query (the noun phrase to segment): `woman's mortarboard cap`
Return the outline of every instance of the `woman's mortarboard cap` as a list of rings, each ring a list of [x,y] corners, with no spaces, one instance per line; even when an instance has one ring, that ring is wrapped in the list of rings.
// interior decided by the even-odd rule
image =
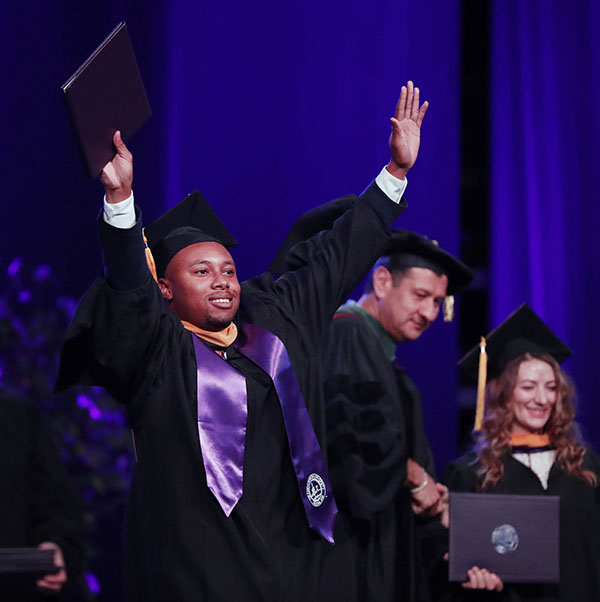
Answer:
[[[484,412],[485,386],[487,380],[497,378],[511,361],[528,353],[533,354],[547,354],[551,356],[560,364],[571,355],[571,351],[525,302],[501,324],[482,339],[481,343],[473,348],[459,360],[459,365],[468,377],[474,379],[478,374],[476,413],[474,430],[480,431]]]
[[[190,245],[201,242],[218,242],[228,249],[236,246],[237,242],[201,194],[196,190],[154,221],[151,225],[144,229],[148,244],[154,258],[158,277],[163,277],[168,264],[178,251]]]
[[[503,322],[486,336],[486,350],[488,357],[488,379],[490,380],[499,376],[510,361],[527,353],[536,354],[549,354],[560,364],[568,358],[572,352],[555,334],[548,326],[531,308],[528,304],[524,303]],[[480,344],[468,351],[459,362],[459,366],[465,373],[474,377],[477,373],[477,369],[480,352]]]

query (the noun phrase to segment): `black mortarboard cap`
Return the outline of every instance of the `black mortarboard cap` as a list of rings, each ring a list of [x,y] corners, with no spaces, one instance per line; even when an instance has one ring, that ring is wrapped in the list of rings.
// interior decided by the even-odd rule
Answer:
[[[322,231],[331,229],[336,219],[345,213],[352,205],[356,198],[355,196],[345,196],[328,202],[313,209],[303,214],[293,225],[278,251],[269,268],[272,273],[279,277],[288,271],[297,269],[303,265],[302,256],[294,253],[294,247]]]
[[[201,242],[218,242],[228,249],[236,246],[237,242],[201,194],[196,190],[190,194],[147,227],[145,229],[145,234],[156,265],[158,278],[164,276],[167,265],[177,252],[190,245]]]
[[[443,249],[434,241],[422,235],[404,229],[391,229],[390,238],[383,253],[387,256],[394,256],[391,265],[394,269],[417,267],[429,269],[439,274],[445,274],[448,278],[448,287],[447,294],[451,295],[461,291],[473,280],[473,273],[465,264],[448,252]]]
[[[554,333],[548,326],[531,308],[528,304],[524,303],[501,324],[486,336],[487,366],[487,376],[488,380],[498,377],[510,361],[527,353],[536,354],[542,353],[551,355],[560,364],[568,358],[572,352]],[[480,352],[480,343],[469,351],[459,362],[459,366],[473,379],[477,377]]]

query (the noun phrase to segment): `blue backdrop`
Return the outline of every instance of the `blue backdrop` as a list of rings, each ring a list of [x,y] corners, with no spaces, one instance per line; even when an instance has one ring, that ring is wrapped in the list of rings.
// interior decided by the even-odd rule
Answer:
[[[409,179],[409,208],[398,224],[435,237],[452,252],[458,250],[460,116],[459,1],[430,1],[417,6],[399,0],[287,4],[275,1],[256,2],[77,2],[66,0],[53,3],[3,4],[0,10],[1,78],[5,84],[1,102],[6,137],[2,150],[5,214],[0,245],[0,259],[5,267],[15,254],[51,263],[72,294],[79,294],[99,268],[94,220],[102,187],[87,179],[58,87],[121,18],[127,21],[155,116],[131,142],[136,162],[135,190],[149,220],[197,186],[217,208],[241,243],[236,257],[243,277],[263,270],[294,218],[309,207],[338,195],[360,191],[387,160],[388,119],[403,81],[413,77],[431,104],[424,126],[421,156]],[[493,4],[492,102],[491,287],[493,324],[526,299],[577,352],[570,364],[581,394],[583,416],[598,424],[598,411],[593,403],[595,377],[589,367],[600,319],[592,304],[598,293],[595,275],[599,252],[594,242],[600,211],[591,198],[598,155],[598,67],[600,48],[593,34],[600,20],[595,2],[582,0],[569,10],[555,2],[513,1]],[[441,464],[454,454],[456,327],[439,324],[401,355],[423,390],[428,427]]]
[[[597,239],[600,228],[600,207],[595,197],[600,156],[600,42],[597,33],[600,23],[600,7],[592,0],[582,0],[568,5],[543,0],[494,2],[492,52],[492,97],[491,294],[493,323],[497,324],[523,301],[528,301],[575,353],[565,366],[574,378],[579,395],[579,418],[590,441],[600,448],[600,408],[597,398],[599,378],[593,363],[597,357],[600,315],[598,311],[600,250]]]
[[[61,97],[60,86],[119,20],[126,20],[155,115],[129,144],[135,156],[135,192],[148,221],[197,187],[218,211],[240,242],[236,256],[242,278],[264,270],[293,220],[305,210],[336,196],[361,191],[388,160],[389,121],[402,83],[413,78],[431,105],[424,124],[420,158],[409,178],[409,207],[397,224],[426,234],[454,253],[459,249],[461,3],[457,0],[369,0],[287,3],[278,0],[217,2],[181,0],[34,1],[27,3],[3,3],[0,7],[0,69],[4,143],[2,147],[3,205],[0,270],[4,271],[16,255],[52,265],[68,293],[79,296],[100,268],[94,221],[100,205],[101,185],[88,180]],[[600,41],[594,35],[600,25],[600,9],[593,0],[579,0],[571,5],[543,0],[503,0],[492,4],[491,112],[490,279],[492,327],[526,299],[576,351],[568,366],[577,381],[587,435],[598,445],[599,408],[594,399],[597,377],[593,369],[600,318],[597,311],[599,251],[594,239],[600,225],[600,210],[593,197],[599,154]],[[417,342],[400,349],[401,359],[422,390],[427,427],[439,467],[456,455],[456,387],[457,326],[438,322]]]
[[[94,219],[100,205],[101,185],[88,181],[58,88],[119,20],[126,20],[155,115],[130,143],[135,156],[135,193],[148,221],[198,187],[222,216],[240,243],[235,255],[242,278],[264,270],[294,219],[307,209],[339,195],[360,192],[388,160],[389,122],[402,84],[413,78],[431,104],[425,121],[420,159],[409,177],[409,208],[397,225],[422,231],[456,253],[459,242],[459,0],[412,3],[388,0],[379,1],[282,3],[276,0],[261,2],[92,2],[85,5],[65,0],[50,5],[39,1],[25,7],[3,4],[0,16],[4,62],[0,74],[7,84],[1,100],[7,141],[2,150],[5,170],[5,199],[10,205],[10,227],[5,227],[0,245],[1,260],[5,263],[18,253],[51,263],[69,291],[78,296],[100,268]],[[456,327],[438,324],[401,356],[423,390],[427,420],[441,464],[455,454]]]
[[[417,165],[409,176],[409,208],[397,225],[422,231],[453,251],[458,251],[459,130],[459,2],[429,2],[416,9],[406,2],[312,2],[286,4],[276,1],[260,3],[236,2],[223,5],[176,1],[170,11],[168,77],[166,92],[166,172],[154,180],[166,191],[161,201],[166,207],[197,187],[217,208],[241,244],[235,254],[243,277],[265,269],[292,221],[307,209],[341,194],[360,192],[387,162],[389,122],[402,83],[412,77],[432,105],[424,122],[422,150]],[[436,324],[423,340],[401,353],[402,360],[423,388],[429,428],[436,431],[434,438],[440,464],[455,453],[456,413],[454,407],[455,389],[456,327]]]

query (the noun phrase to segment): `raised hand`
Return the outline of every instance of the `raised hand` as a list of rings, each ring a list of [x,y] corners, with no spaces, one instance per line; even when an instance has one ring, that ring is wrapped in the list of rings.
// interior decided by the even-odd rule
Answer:
[[[391,160],[387,168],[390,173],[403,180],[407,173],[414,164],[418,154],[420,143],[420,131],[422,122],[429,105],[427,101],[419,108],[420,96],[419,88],[415,88],[412,81],[408,81],[407,86],[402,86],[400,97],[397,104],[395,114],[391,119],[392,131],[389,142],[391,153]]]
[[[108,203],[114,203],[122,201],[126,199],[131,195],[133,175],[133,161],[132,154],[127,148],[121,137],[120,131],[116,131],[113,137],[113,141],[116,151],[115,157],[104,166],[101,175],[101,179],[106,191],[106,199]]]

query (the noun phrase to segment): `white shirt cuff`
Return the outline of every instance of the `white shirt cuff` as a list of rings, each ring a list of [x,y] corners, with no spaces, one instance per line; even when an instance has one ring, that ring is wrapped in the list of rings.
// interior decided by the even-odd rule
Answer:
[[[376,183],[379,187],[390,199],[396,203],[399,203],[405,191],[408,182],[407,178],[402,180],[392,175],[384,166],[383,168],[375,180]]]
[[[131,195],[123,201],[116,203],[106,203],[106,194],[104,197],[104,207],[103,218],[106,223],[114,227],[122,229],[128,229],[134,226],[136,221],[134,202],[134,195],[132,190]]]

